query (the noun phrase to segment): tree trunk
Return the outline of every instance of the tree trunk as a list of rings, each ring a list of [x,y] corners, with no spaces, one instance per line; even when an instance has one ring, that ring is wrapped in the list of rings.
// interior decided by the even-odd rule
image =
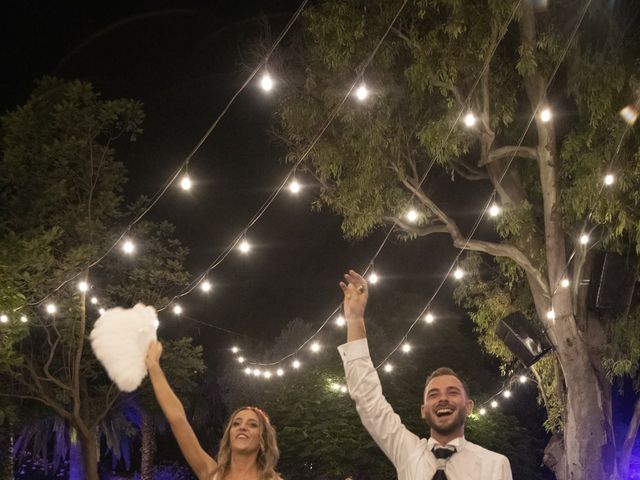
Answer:
[[[141,480],[152,480],[155,471],[154,458],[156,450],[155,433],[155,426],[152,417],[145,412],[143,412],[143,419],[141,435]]]
[[[92,429],[83,428],[82,431],[78,431],[78,439],[81,446],[82,456],[82,465],[84,474],[82,478],[85,480],[99,480],[98,471],[98,448],[96,432]]]
[[[634,411],[621,451],[619,463],[620,477],[626,480],[631,458],[631,454],[634,446],[640,424],[640,399],[638,399],[635,404]]]

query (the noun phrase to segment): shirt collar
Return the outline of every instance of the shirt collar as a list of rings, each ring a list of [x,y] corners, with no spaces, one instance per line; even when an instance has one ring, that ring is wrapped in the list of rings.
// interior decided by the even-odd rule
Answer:
[[[445,447],[449,446],[454,447],[458,453],[464,449],[466,443],[466,439],[462,436],[457,438],[456,438],[444,445],[439,444],[436,440],[431,437],[427,440],[427,447],[430,452],[434,447]]]

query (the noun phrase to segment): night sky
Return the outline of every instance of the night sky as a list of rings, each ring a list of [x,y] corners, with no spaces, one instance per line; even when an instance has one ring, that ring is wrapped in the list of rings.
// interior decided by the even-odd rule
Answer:
[[[36,79],[46,75],[89,80],[105,98],[127,97],[143,101],[146,114],[143,133],[135,144],[121,144],[117,157],[126,163],[130,180],[126,193],[128,199],[154,194],[181,163],[256,64],[249,51],[265,34],[265,20],[270,28],[269,44],[276,37],[300,3],[296,1],[181,2],[176,1],[102,2],[14,2],[3,3],[0,111],[5,112],[26,101]],[[190,334],[203,344],[209,365],[225,360],[222,352],[241,338],[203,323],[269,342],[294,317],[319,323],[335,308],[342,296],[337,284],[346,268],[364,268],[385,235],[383,229],[361,242],[346,242],[341,235],[339,218],[329,212],[315,213],[310,207],[318,188],[308,178],[298,177],[307,186],[296,198],[285,190],[247,236],[255,247],[247,257],[234,252],[209,276],[215,288],[206,299],[198,290],[181,300],[186,315],[179,319],[164,312],[159,337]],[[191,250],[187,266],[192,274],[200,273],[242,229],[288,171],[283,150],[268,133],[277,106],[278,86],[267,96],[255,84],[248,87],[190,163],[190,174],[195,183],[189,194],[173,187],[149,214],[149,218],[170,221],[177,226],[176,236]],[[456,253],[447,236],[439,235],[404,243],[391,239],[376,262],[376,269],[382,279],[372,293],[372,302],[379,302],[396,290],[423,295],[424,302],[413,307],[417,317]],[[444,205],[466,229],[474,221],[490,188],[481,197],[470,198],[464,182],[456,182]],[[451,304],[452,282],[448,282],[435,303],[451,319],[465,316]],[[399,339],[414,316],[402,325],[388,325],[389,334]],[[471,333],[471,321],[464,322]]]

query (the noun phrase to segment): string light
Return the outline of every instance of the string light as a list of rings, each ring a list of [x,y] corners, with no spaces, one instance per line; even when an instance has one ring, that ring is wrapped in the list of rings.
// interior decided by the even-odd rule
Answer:
[[[313,342],[310,347],[312,352],[316,353],[320,351],[320,344],[317,342]]]
[[[247,240],[245,239],[244,239],[240,242],[239,247],[238,247],[241,253],[246,254],[251,250],[251,246]]]
[[[20,319],[21,323],[27,323],[28,321],[28,317],[25,315],[21,315]]]
[[[388,363],[384,365],[384,370],[385,372],[390,373],[393,369],[393,365],[392,365]]]
[[[406,214],[406,217],[409,222],[413,223],[417,221],[418,217],[418,213],[415,209],[411,208]]]
[[[555,318],[555,311],[552,309],[546,313],[547,318],[551,320],[554,320]]]
[[[490,405],[491,405],[492,409],[493,407],[494,409],[498,407],[498,402],[495,400],[493,400]]]
[[[374,271],[372,271],[368,278],[368,282],[372,284],[376,284],[379,280],[379,278],[376,272]]]
[[[369,91],[365,83],[363,83],[356,89],[355,94],[357,99],[361,101],[363,101],[367,99],[369,95]]]
[[[301,365],[301,362],[297,359],[292,362],[292,367],[295,369],[299,369]]]
[[[299,182],[294,178],[290,183],[289,185],[289,189],[291,193],[296,194],[300,192],[301,188],[301,186]]]
[[[101,315],[105,315],[103,314],[107,311],[103,308],[100,308],[99,310],[99,314]]]
[[[256,368],[252,371],[253,375],[257,377],[261,376],[262,373],[260,369]]]
[[[122,245],[122,249],[125,254],[133,254],[135,250],[135,244],[130,240],[125,240]]]
[[[503,396],[506,398],[510,398],[512,394],[510,390],[506,390],[503,392]]]
[[[264,378],[269,379],[273,376],[272,375],[271,371],[268,370],[264,372],[264,375],[263,373]]]
[[[587,245],[590,239],[588,234],[582,234],[580,237],[579,242],[580,240],[580,244],[585,245]]]
[[[276,372],[277,375],[281,377],[282,376],[284,375],[284,370],[282,368],[278,368]]]
[[[628,105],[621,110],[620,113],[621,116],[626,123],[631,126],[634,125],[637,119],[640,115],[640,110],[637,106],[633,105]]]
[[[488,211],[490,216],[492,217],[496,217],[497,216],[501,213],[501,209],[500,206],[495,203],[493,203],[489,209]]]
[[[158,329],[160,325],[160,321],[157,319],[155,319],[154,322],[154,326],[156,329],[156,330]]]
[[[404,343],[401,348],[403,353],[409,353],[411,350],[411,345],[407,343]]]
[[[242,364],[243,363],[245,362],[245,358],[243,356],[239,356],[237,359],[238,362]]]
[[[339,315],[336,319],[335,322],[337,326],[341,327],[345,326],[346,322],[346,321],[343,315]]]
[[[96,297],[91,297],[90,302],[91,304],[96,305],[98,304],[98,298]]]
[[[335,391],[338,391],[340,389],[341,385],[337,383],[333,382],[331,385],[331,389]]]
[[[479,410],[479,414],[481,415],[485,415],[487,412],[485,408],[480,408]]]
[[[274,85],[274,83],[271,77],[268,72],[265,72],[262,77],[260,81],[260,85],[262,89],[266,92],[270,92],[272,89]]]
[[[341,387],[340,385],[340,389],[341,393],[347,393],[348,390],[346,386],[342,385]]]
[[[570,284],[570,282],[567,278],[563,278],[560,283],[561,287],[564,288],[568,288]]]
[[[474,126],[477,120],[475,116],[472,112],[470,112],[466,114],[464,118],[464,122],[467,127],[471,127]]]
[[[239,348],[237,346],[233,346],[231,349],[232,353],[237,354],[239,352]]]
[[[552,114],[550,109],[548,108],[544,108],[540,113],[540,118],[543,123],[546,123],[550,121],[552,117]]]
[[[8,321],[8,316],[6,314],[2,314],[1,316],[0,314],[0,322],[3,323],[7,323]]]
[[[430,313],[427,313],[424,318],[425,322],[429,324],[433,323],[435,319],[434,315]]]
[[[183,313],[183,309],[179,304],[175,304],[173,308],[173,313],[177,315],[179,315]]]
[[[615,179],[614,175],[612,174],[606,174],[604,178],[604,184],[608,186],[612,185],[614,183]]]
[[[250,367],[246,367],[244,370],[245,374],[249,375],[252,374],[252,369]]]
[[[201,288],[203,292],[208,292],[211,290],[212,286],[210,282],[206,280],[204,280],[201,284]]]
[[[464,277],[465,273],[460,267],[457,267],[453,273],[453,275],[456,280],[460,280]]]
[[[78,284],[78,288],[80,292],[84,292],[88,291],[89,287],[88,283],[85,281],[80,281]]]
[[[47,313],[52,315],[56,313],[57,309],[57,308],[54,303],[50,303],[46,305],[46,311]]]
[[[192,186],[192,182],[188,174],[185,174],[181,179],[180,183],[180,187],[184,190],[186,191],[190,190]]]
[[[519,382],[522,384],[526,383],[528,380],[527,376],[523,375],[520,375],[519,378]]]

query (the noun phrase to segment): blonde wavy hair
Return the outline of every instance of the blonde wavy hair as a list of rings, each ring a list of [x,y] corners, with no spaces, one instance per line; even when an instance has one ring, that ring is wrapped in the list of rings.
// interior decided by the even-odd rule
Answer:
[[[268,415],[263,411],[256,407],[247,406],[238,409],[233,412],[230,417],[221,440],[219,450],[217,457],[218,468],[216,473],[219,474],[217,478],[224,479],[231,465],[231,444],[230,431],[234,419],[239,412],[246,410],[250,410],[254,412],[258,418],[260,433],[260,447],[256,461],[261,480],[277,480],[281,478],[275,469],[279,459],[280,453],[277,443],[276,432],[270,422]]]

